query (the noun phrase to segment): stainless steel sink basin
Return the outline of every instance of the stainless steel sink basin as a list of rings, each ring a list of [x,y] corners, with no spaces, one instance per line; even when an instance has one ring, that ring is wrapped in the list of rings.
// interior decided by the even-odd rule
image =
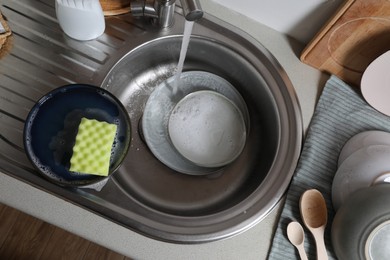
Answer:
[[[207,14],[195,25],[184,70],[199,70],[211,72],[224,78],[234,85],[243,97],[249,110],[250,128],[246,146],[240,157],[232,164],[214,173],[204,176],[191,176],[178,173],[165,166],[154,157],[143,140],[139,128],[139,122],[147,99],[157,85],[172,74],[178,59],[184,23],[180,8],[176,9],[174,27],[159,30],[143,19],[134,19],[129,15],[106,18],[107,26],[105,34],[97,40],[88,42],[78,42],[66,37],[60,29],[56,20],[53,1],[16,1],[6,0],[1,3],[1,10],[7,18],[14,33],[14,46],[10,54],[0,60],[0,170],[6,173],[52,194],[63,198],[117,223],[155,239],[179,243],[200,243],[226,238],[248,229],[263,219],[282,197],[290,181],[299,156],[302,139],[302,123],[298,102],[288,78],[278,63],[264,47],[243,32]],[[125,104],[132,121],[132,144],[125,162],[100,192],[89,189],[70,189],[57,186],[43,179],[33,168],[25,155],[22,140],[22,131],[27,114],[35,101],[48,91],[59,86],[76,82],[98,85],[112,92]]]

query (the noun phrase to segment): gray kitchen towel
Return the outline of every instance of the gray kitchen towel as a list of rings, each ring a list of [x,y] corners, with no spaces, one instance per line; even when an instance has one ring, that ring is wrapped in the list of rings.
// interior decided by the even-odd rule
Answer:
[[[333,178],[337,168],[337,162],[339,154],[344,144],[354,135],[367,130],[381,130],[390,132],[390,117],[384,115],[374,109],[366,103],[357,89],[349,86],[335,76],[331,76],[326,84],[319,100],[309,127],[300,158],[294,175],[286,196],[285,203],[278,223],[268,259],[272,260],[299,259],[297,251],[293,245],[288,241],[286,231],[288,223],[294,219],[304,226],[299,211],[299,198],[305,190],[314,188],[322,192],[326,201],[328,210],[328,224],[325,233],[325,242],[330,259],[336,259],[331,243],[330,234],[332,221],[335,213],[331,201],[331,187]],[[309,230],[304,227],[305,232],[305,249],[309,259],[316,259],[316,250],[313,238]]]

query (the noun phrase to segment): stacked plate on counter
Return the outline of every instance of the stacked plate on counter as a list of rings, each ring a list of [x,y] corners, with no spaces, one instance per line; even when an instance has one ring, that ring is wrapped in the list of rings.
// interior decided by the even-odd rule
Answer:
[[[332,225],[332,241],[335,252],[339,259],[386,259],[386,256],[390,255],[390,223],[390,133],[374,130],[362,132],[349,139],[343,147],[338,159],[338,169],[335,175],[332,186],[332,199],[334,208],[337,212]]]

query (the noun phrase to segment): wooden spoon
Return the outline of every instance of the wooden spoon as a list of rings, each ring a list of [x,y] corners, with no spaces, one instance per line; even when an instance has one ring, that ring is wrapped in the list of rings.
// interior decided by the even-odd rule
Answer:
[[[327,210],[325,201],[322,195],[319,191],[315,189],[311,189],[304,192],[300,199],[300,209],[301,215],[305,225],[310,231],[314,237],[316,243],[317,253],[317,260],[324,260],[328,259],[327,253],[324,240],[324,233],[327,222]]]
[[[288,224],[287,229],[287,234],[288,238],[290,241],[297,249],[301,259],[303,260],[307,260],[308,259],[306,253],[304,249],[304,231],[302,227],[298,222],[294,221]]]

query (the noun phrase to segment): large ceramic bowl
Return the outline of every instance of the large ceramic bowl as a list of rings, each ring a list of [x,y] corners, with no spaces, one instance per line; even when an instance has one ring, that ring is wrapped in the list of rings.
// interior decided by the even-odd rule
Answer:
[[[81,187],[97,183],[108,177],[69,172],[69,169],[72,152],[81,118],[95,119],[99,121],[103,121],[117,125],[117,132],[113,146],[109,170],[109,176],[120,166],[126,155],[129,148],[131,136],[130,133],[130,120],[126,111],[121,102],[106,90],[94,86],[78,84],[74,84],[58,88],[50,92],[41,98],[31,110],[26,120],[24,131],[24,146],[29,159],[40,173],[51,181],[63,186],[72,186]]]
[[[380,184],[372,187],[360,189],[351,195],[340,208],[337,212],[332,225],[331,234],[332,242],[335,253],[339,260],[348,260],[352,259],[356,260],[371,259],[388,259],[390,254],[390,184]]]

